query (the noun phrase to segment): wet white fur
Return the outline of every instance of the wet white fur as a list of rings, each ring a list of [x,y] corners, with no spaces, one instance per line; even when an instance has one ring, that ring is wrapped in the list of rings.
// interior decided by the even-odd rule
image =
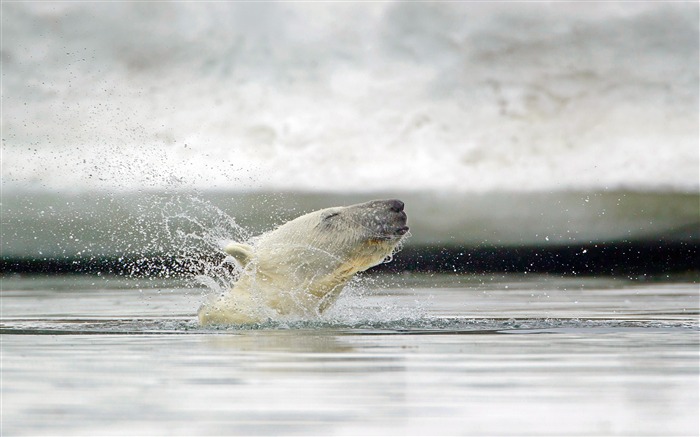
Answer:
[[[304,215],[254,239],[252,244],[231,243],[224,250],[242,266],[242,273],[230,291],[217,299],[203,305],[198,314],[200,324],[240,324],[253,323],[290,316],[307,318],[317,316],[329,307],[338,297],[342,289],[355,273],[365,270],[380,263],[393,252],[400,241],[400,236],[386,237],[389,228],[406,224],[397,222],[396,215],[389,212],[386,206],[375,201],[357,205],[324,209]]]

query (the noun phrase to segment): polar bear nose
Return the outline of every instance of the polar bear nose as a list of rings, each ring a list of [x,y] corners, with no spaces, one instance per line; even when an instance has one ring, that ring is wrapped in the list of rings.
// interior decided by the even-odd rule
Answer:
[[[389,205],[391,210],[395,212],[399,212],[403,211],[404,207],[404,203],[401,201],[396,199],[392,199],[387,201]]]

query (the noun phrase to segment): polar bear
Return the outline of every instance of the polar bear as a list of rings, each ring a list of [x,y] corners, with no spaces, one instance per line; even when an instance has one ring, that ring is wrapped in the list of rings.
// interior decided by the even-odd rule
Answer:
[[[288,317],[308,318],[318,316],[336,301],[345,285],[353,275],[381,263],[394,252],[409,230],[403,201],[393,199],[389,200],[376,200],[349,206],[328,208],[306,214],[252,240],[250,244],[232,243],[224,249],[242,268],[240,276],[231,289],[222,296],[203,305],[198,312],[200,324],[247,324]]]

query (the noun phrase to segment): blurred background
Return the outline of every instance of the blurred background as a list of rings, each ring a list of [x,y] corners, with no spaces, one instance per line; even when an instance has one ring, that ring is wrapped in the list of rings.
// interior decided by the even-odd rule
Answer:
[[[149,259],[165,265],[181,250],[182,234],[194,226],[211,239],[244,239],[313,209],[388,197],[404,199],[412,232],[403,252],[384,269],[411,270],[554,272],[580,274],[697,271],[700,264],[699,48],[698,3],[627,2],[447,3],[373,2],[341,3],[281,2],[201,3],[187,2],[30,2],[2,4],[2,263],[3,272],[119,271],[124,259]],[[176,216],[188,221],[178,234],[170,226]]]

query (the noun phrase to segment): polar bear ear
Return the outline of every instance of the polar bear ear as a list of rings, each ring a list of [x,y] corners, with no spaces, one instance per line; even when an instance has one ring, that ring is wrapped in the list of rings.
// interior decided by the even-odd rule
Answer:
[[[244,267],[250,262],[252,258],[254,253],[254,249],[250,246],[245,244],[239,243],[229,243],[224,249],[225,252],[233,257]]]

